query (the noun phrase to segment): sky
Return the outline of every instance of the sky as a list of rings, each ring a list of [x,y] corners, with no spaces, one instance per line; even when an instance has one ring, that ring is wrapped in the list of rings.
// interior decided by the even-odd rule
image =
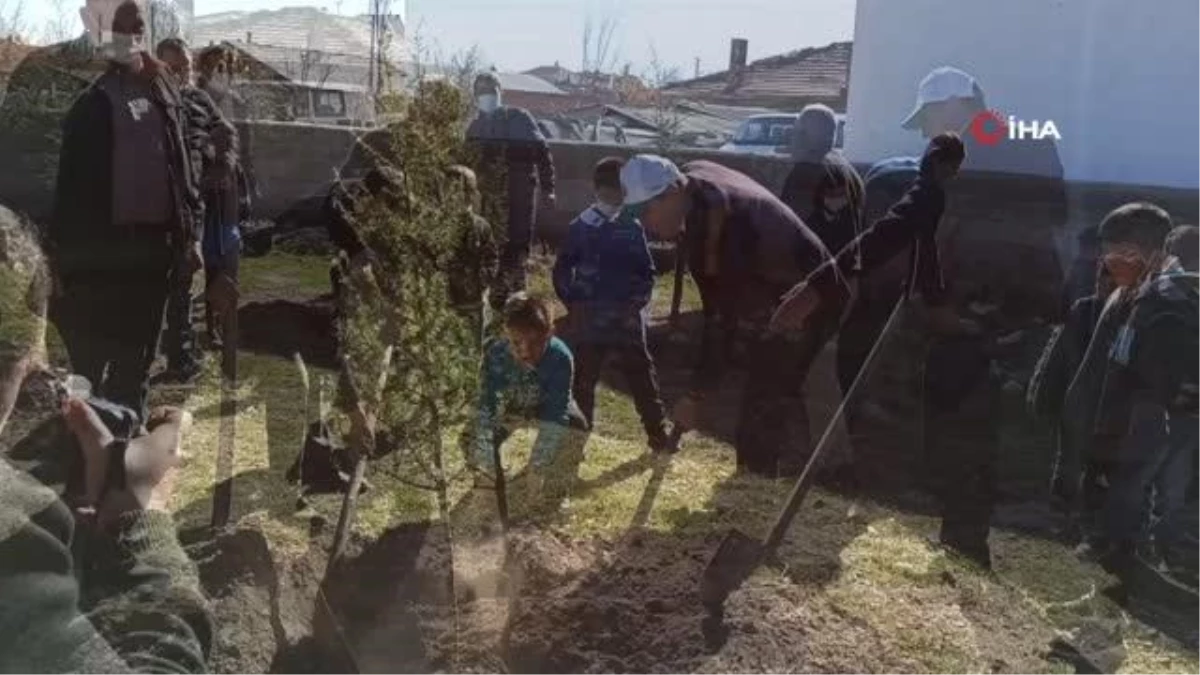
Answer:
[[[407,0],[408,37],[419,36],[422,43],[446,56],[478,45],[487,61],[508,72],[557,63],[576,70],[582,59],[584,25],[590,18],[595,26],[607,21],[615,22],[610,59],[617,71],[628,62],[634,75],[650,75],[655,52],[662,69],[677,68],[681,77],[693,76],[698,57],[702,74],[727,68],[730,38],[739,37],[749,40],[749,60],[851,38],[854,24],[855,0]],[[285,6],[309,5],[344,14],[366,13],[371,0],[317,0],[194,0],[196,14],[235,10],[277,9]],[[78,10],[83,0],[23,0],[27,25],[37,35],[55,15],[66,16],[78,31]],[[0,11],[21,0],[0,0]],[[404,3],[393,0],[393,7]]]

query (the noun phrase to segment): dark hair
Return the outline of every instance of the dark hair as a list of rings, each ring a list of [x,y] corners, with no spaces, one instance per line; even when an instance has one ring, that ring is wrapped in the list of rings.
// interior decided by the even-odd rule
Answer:
[[[228,66],[232,56],[230,52],[225,47],[218,45],[214,45],[203,49],[196,58],[196,70],[201,73],[205,73],[217,65],[223,64]]]
[[[965,158],[965,146],[960,136],[953,132],[943,132],[930,140],[925,153],[926,157],[933,161],[950,161],[961,163]]]
[[[7,375],[11,367],[34,348],[42,334],[50,290],[50,279],[45,259],[31,224],[6,208],[0,206],[0,376]]]
[[[1114,244],[1127,243],[1136,245],[1140,249],[1147,252],[1156,252],[1161,250],[1173,226],[1170,215],[1162,208],[1147,202],[1133,202],[1116,208],[1104,218],[1099,227],[1100,242]]]
[[[509,297],[505,304],[503,312],[505,326],[521,330],[536,331],[540,333],[550,333],[553,328],[553,312],[548,302],[539,296],[518,292]]]
[[[189,47],[183,39],[176,37],[169,37],[160,41],[157,45],[155,51],[155,55],[160,59],[164,58],[164,54],[169,51],[179,54],[185,55],[190,53]]]
[[[1167,254],[1174,256],[1179,259],[1181,265],[1189,272],[1196,272],[1200,256],[1200,228],[1194,225],[1180,225],[1171,230],[1166,239],[1164,248]]]
[[[622,189],[620,178],[620,174],[625,162],[621,157],[607,157],[600,160],[595,166],[593,172],[593,184],[595,188],[601,188],[613,190],[620,192]]]
[[[502,86],[498,77],[495,73],[489,72],[481,72],[476,77],[473,84],[473,91],[482,87],[493,88],[498,91],[502,91]]]

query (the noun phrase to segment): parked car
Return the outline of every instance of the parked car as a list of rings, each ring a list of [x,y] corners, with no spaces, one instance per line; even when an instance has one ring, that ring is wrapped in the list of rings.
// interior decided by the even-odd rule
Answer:
[[[732,140],[721,147],[722,151],[746,154],[786,156],[790,154],[791,140],[799,114],[780,113],[757,115],[748,118],[740,124]],[[840,113],[836,115],[837,123],[834,142],[834,148],[842,148],[844,139],[845,115]]]

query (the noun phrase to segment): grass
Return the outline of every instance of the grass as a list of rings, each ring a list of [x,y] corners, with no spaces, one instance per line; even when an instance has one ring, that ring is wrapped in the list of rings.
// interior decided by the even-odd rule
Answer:
[[[781,551],[785,576],[813,586],[816,600],[873,628],[885,643],[868,647],[896,655],[913,671],[972,672],[989,669],[996,644],[1015,644],[1101,616],[1123,620],[1121,635],[1128,653],[1125,671],[1198,672],[1196,655],[1124,618],[1119,608],[1093,589],[1108,583],[1102,571],[1079,563],[1063,546],[1009,532],[993,533],[998,562],[995,577],[986,577],[951,560],[925,543],[938,524],[934,519],[897,512],[870,502],[856,502],[818,490],[800,515]],[[574,496],[550,526],[565,537],[616,539],[638,526],[681,536],[721,532],[734,525],[755,536],[764,532],[790,486],[783,483],[735,476],[731,449],[716,438],[688,439],[684,452],[669,460],[648,459],[636,413],[627,397],[605,387],[598,393],[598,426],[589,439]],[[296,364],[287,359],[244,353],[240,358],[234,455],[233,520],[261,528],[277,559],[307,549],[310,520],[295,513],[296,487],[286,484],[283,476],[297,453],[306,423],[317,412],[317,389],[332,384],[332,373],[309,369],[312,391],[306,403],[302,376]],[[174,505],[183,528],[204,525],[209,519],[221,426],[219,381],[211,373],[187,403],[198,419],[187,446],[189,459],[177,486]],[[375,489],[362,498],[355,531],[365,538],[375,537],[400,523],[436,519],[433,495],[390,478],[382,470],[395,470],[386,458],[372,475]],[[326,265],[324,260],[274,255],[244,262],[243,277],[246,297],[327,293]],[[508,460],[515,472],[526,463],[533,433],[525,430],[510,440]],[[461,536],[493,515],[456,509],[454,527]],[[669,307],[671,275],[661,276],[652,310],[663,317]],[[335,519],[340,498],[317,498],[312,508],[331,522]],[[463,504],[470,486],[462,479],[451,488],[454,503]],[[695,287],[689,281],[684,307],[698,305]],[[538,274],[534,289],[548,289],[546,274]],[[456,452],[447,453],[452,468],[462,464]],[[446,437],[451,449],[456,431]]]

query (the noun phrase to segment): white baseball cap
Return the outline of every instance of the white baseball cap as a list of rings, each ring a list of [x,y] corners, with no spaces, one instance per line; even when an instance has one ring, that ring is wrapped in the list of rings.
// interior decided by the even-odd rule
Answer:
[[[974,77],[954,67],[944,66],[933,69],[920,83],[916,103],[913,110],[902,123],[902,128],[915,129],[919,127],[921,114],[927,104],[961,98],[982,100],[982,92]]]
[[[643,204],[661,195],[674,184],[683,178],[683,174],[673,162],[660,156],[648,154],[634,155],[627,161],[620,172],[620,180],[625,196],[624,203],[628,206]]]

